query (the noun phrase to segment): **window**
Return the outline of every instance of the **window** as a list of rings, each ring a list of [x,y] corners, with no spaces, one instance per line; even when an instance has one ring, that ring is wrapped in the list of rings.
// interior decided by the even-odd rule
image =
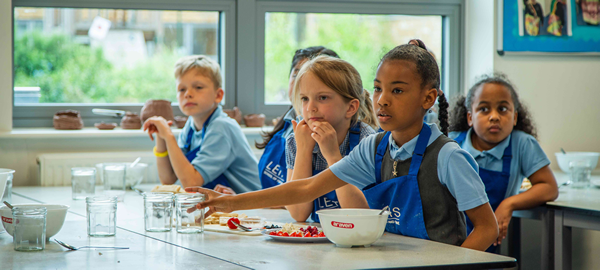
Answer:
[[[180,56],[195,54],[205,54],[219,62],[219,41],[218,37],[219,19],[219,12],[138,10],[126,9],[48,8],[19,7],[14,9],[15,32],[14,37],[14,67],[15,105],[30,103],[143,103],[149,99],[165,99],[175,102],[175,80],[173,76],[173,65]]]
[[[352,64],[360,72],[363,82],[363,87],[372,93],[373,82],[377,65],[382,56],[389,50],[398,45],[407,43],[410,39],[417,38],[423,40],[441,64],[442,48],[442,16],[369,15],[357,14],[288,13],[267,12],[265,18],[265,104],[290,104],[288,96],[288,80],[293,54],[298,49],[321,45],[333,50],[343,59]]]

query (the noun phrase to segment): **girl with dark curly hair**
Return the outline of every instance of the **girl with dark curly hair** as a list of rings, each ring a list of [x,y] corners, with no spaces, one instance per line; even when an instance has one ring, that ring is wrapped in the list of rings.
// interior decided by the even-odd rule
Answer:
[[[528,209],[556,199],[558,195],[558,190],[555,178],[549,167],[550,162],[537,141],[535,129],[532,123],[530,113],[521,103],[513,85],[503,74],[483,76],[468,92],[466,96],[459,98],[451,113],[450,138],[454,138],[458,143],[474,157],[480,167],[479,172],[481,178],[484,183],[490,203],[495,213],[499,229],[499,235],[493,246],[500,244],[505,237],[513,210]],[[521,183],[526,176],[533,185],[529,190],[519,194]],[[473,228],[468,219],[468,233]],[[494,252],[496,248],[492,247],[487,251]]]

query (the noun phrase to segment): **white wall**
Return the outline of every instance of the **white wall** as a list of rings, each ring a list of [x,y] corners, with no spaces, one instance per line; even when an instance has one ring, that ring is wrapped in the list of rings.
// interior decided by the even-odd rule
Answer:
[[[12,63],[12,33],[11,29],[12,21],[12,0],[2,0],[0,3],[0,37],[2,37],[2,41],[0,41],[0,120],[0,131],[6,131],[12,129]]]
[[[494,66],[494,32],[490,30],[494,28],[494,17],[492,16],[494,1],[488,0],[465,0],[465,40],[464,44],[465,50],[465,66],[463,74],[465,85],[465,89],[461,89],[463,94],[476,82],[476,77],[484,74],[493,72]]]

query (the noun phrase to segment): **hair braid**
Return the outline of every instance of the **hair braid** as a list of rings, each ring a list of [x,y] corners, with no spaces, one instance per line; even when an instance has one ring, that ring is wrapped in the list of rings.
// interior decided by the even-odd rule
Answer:
[[[444,92],[442,94],[438,96],[438,106],[439,110],[438,115],[438,119],[440,124],[440,128],[443,134],[447,136],[448,136],[448,130],[449,126],[448,119],[448,109],[449,105],[445,97],[445,96]]]

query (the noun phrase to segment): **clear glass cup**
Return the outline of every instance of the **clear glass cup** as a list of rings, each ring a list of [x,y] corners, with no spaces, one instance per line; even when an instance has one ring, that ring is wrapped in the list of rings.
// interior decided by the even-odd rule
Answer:
[[[116,232],[116,222],[117,200],[116,196],[109,197],[105,196],[86,197],[87,211],[87,227],[88,235],[94,237],[114,236]]]
[[[72,200],[82,200],[90,196],[94,196],[95,191],[96,169],[92,167],[76,167],[71,169],[72,195]]]
[[[144,214],[145,230],[151,232],[162,232],[171,231],[172,227],[173,213],[173,204],[174,196],[172,193],[160,192],[155,192],[151,193],[143,193],[144,201]]]
[[[118,201],[123,201],[126,190],[126,165],[123,163],[103,163],[103,176],[104,196],[117,196]]]
[[[196,209],[195,205],[205,200],[205,195],[198,193],[183,193],[175,195],[176,209],[176,231],[179,233],[202,233],[204,230],[204,209]]]
[[[19,251],[39,251],[45,249],[46,237],[46,217],[47,211],[46,207],[15,207],[12,209],[14,230],[13,235],[14,250]]]
[[[590,187],[591,177],[591,172],[593,169],[593,167],[589,161],[585,160],[574,160],[569,163],[569,168],[570,178],[572,182],[571,187],[577,189],[585,189]]]

